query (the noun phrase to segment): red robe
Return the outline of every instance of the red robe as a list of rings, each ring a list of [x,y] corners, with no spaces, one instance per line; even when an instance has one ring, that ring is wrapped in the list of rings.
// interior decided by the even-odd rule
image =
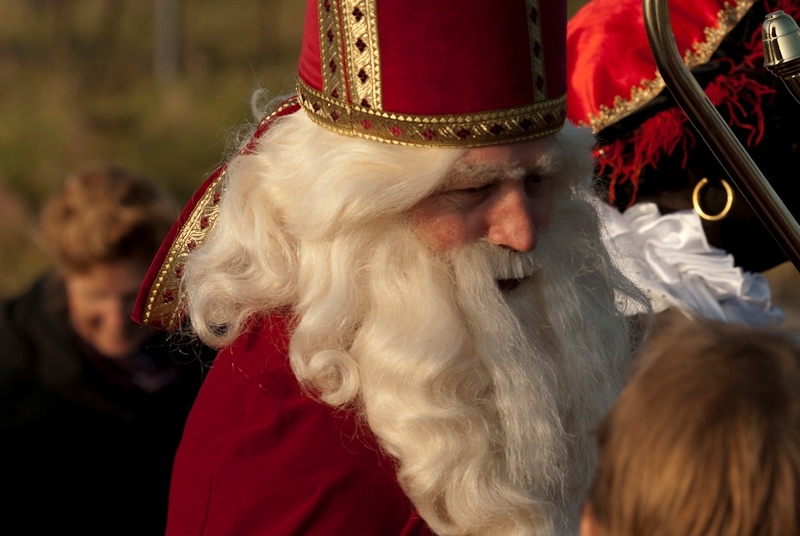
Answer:
[[[330,535],[432,535],[397,483],[393,461],[378,450],[374,437],[363,426],[358,427],[352,414],[335,410],[303,394],[289,367],[287,355],[287,318],[274,315],[259,324],[229,347],[220,352],[203,385],[186,424],[173,469],[166,535],[171,536]]]

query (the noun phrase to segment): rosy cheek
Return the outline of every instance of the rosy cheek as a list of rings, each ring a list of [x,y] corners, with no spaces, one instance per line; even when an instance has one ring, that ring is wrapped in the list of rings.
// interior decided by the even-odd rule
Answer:
[[[434,251],[445,252],[461,245],[469,240],[469,227],[466,220],[457,213],[449,211],[440,210],[435,206],[428,205],[419,207],[411,212],[409,216],[411,226],[421,240]]]
[[[439,253],[445,253],[463,244],[465,241],[460,237],[450,233],[438,233],[433,236],[423,237],[423,241],[433,250]]]

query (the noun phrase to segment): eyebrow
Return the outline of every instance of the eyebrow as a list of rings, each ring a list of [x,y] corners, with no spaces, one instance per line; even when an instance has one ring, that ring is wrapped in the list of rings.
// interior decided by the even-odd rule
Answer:
[[[457,187],[465,185],[478,186],[486,185],[505,180],[520,180],[536,170],[527,170],[521,165],[517,163],[503,163],[479,164],[462,161],[457,161],[442,181],[438,190]]]

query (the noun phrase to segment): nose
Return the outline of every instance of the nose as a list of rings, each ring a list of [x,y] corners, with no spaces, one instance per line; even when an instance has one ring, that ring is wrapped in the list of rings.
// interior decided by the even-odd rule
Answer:
[[[487,239],[493,244],[524,253],[530,252],[536,247],[537,237],[530,201],[523,184],[518,181],[507,181],[501,188],[488,214],[488,226]]]

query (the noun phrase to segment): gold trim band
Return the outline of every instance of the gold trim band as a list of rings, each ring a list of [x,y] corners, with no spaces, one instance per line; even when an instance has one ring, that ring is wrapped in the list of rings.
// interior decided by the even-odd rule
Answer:
[[[544,41],[542,34],[540,11],[540,0],[526,0],[526,5],[528,29],[532,75],[531,85],[534,91],[536,102],[546,100],[547,94],[547,82],[546,77],[541,74],[545,72],[544,58],[547,57],[543,47]]]
[[[149,291],[141,322],[147,325],[156,325],[168,330],[175,330],[180,326],[185,302],[185,291],[180,284],[185,260],[189,253],[201,245],[204,241],[208,232],[213,228],[219,208],[219,202],[224,192],[224,185],[223,181],[224,169],[209,186],[180,229],[169,250]]]
[[[215,225],[226,183],[225,178],[227,164],[218,170],[218,177],[207,179],[212,181],[189,213],[177,232],[159,268],[155,278],[149,289],[142,313],[142,323],[148,325],[170,330],[177,330],[183,320],[183,316],[186,303],[186,293],[181,284],[184,264],[189,254],[201,246]],[[268,122],[292,106],[297,106],[296,98],[291,98],[261,120],[255,132],[257,132]],[[252,139],[237,155],[245,154],[251,150]]]
[[[337,133],[401,145],[429,146],[483,146],[542,137],[558,132],[566,121],[565,95],[546,101],[522,107],[476,114],[436,116],[408,116],[345,104],[327,97],[299,80],[298,92],[302,106],[313,121]]]

